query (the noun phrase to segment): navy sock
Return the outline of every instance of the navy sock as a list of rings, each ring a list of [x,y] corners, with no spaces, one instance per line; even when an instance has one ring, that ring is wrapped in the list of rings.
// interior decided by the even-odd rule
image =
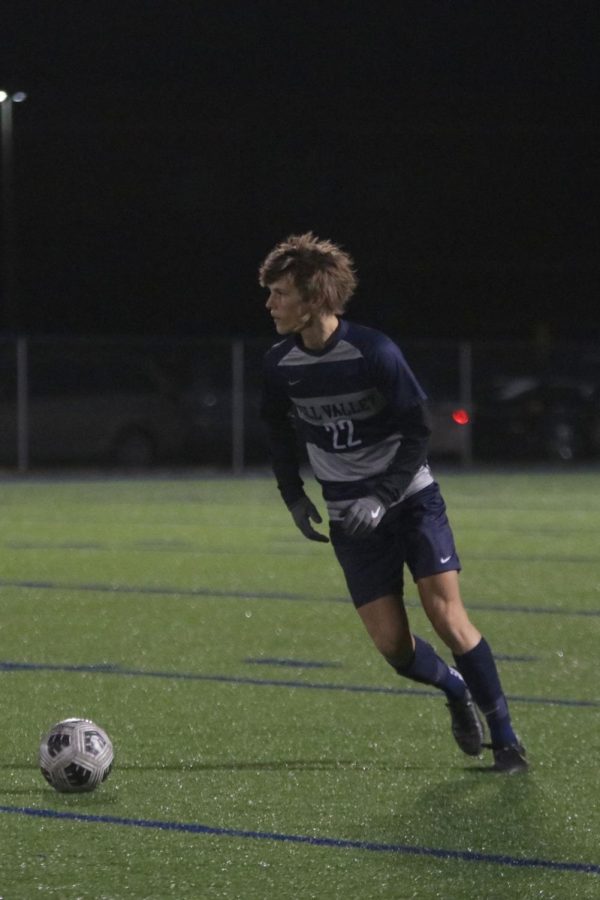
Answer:
[[[435,652],[431,645],[415,635],[415,648],[413,658],[407,665],[397,666],[392,663],[398,674],[417,682],[436,686],[446,693],[449,698],[463,698],[466,689],[464,681],[460,674],[446,664]]]
[[[494,658],[486,640],[483,637],[476,647],[464,654],[454,656],[457,668],[463,677],[475,701],[486,718],[490,732],[493,746],[507,746],[518,742],[511,723],[507,702],[502,689]]]

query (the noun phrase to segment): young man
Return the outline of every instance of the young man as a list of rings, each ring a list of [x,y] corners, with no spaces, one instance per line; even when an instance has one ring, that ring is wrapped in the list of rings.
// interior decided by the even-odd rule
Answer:
[[[525,751],[514,731],[490,647],[468,618],[459,592],[459,562],[443,499],[427,463],[428,428],[424,406],[425,396],[398,347],[382,333],[340,319],[357,284],[352,258],[336,245],[308,233],[290,237],[272,250],[259,269],[259,282],[270,291],[266,306],[282,339],[265,356],[262,414],[268,428],[273,467],[280,493],[300,531],[310,540],[328,542],[328,538],[311,525],[323,521],[303,488],[296,439],[299,433],[327,506],[331,541],[356,608],[377,649],[401,676],[439,688],[446,694],[454,737],[463,752],[478,757],[484,747],[482,726],[475,703],[488,720],[495,770],[510,773],[527,770]],[[435,631],[452,652],[456,668],[449,667],[426,641],[412,634],[403,599],[403,565],[410,569],[425,611]]]

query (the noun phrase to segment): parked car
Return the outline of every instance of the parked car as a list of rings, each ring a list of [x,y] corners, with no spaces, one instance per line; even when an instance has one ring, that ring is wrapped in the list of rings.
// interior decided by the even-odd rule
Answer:
[[[27,429],[29,460],[32,464],[94,461],[124,466],[147,466],[160,461],[169,461],[180,455],[186,436],[186,420],[180,404],[162,375],[147,358],[132,356],[130,352],[105,355],[97,352],[61,353],[38,348],[30,352],[27,370]],[[15,362],[3,356],[0,377],[0,464],[14,464],[17,460],[17,378]]]
[[[531,377],[497,379],[487,394],[478,397],[473,418],[473,450],[475,458],[536,458],[567,462],[598,456],[600,452],[600,396],[597,386],[589,381],[568,377]]]

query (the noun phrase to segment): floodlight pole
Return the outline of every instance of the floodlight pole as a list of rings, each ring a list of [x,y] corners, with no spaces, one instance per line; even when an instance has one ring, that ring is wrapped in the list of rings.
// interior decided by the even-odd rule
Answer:
[[[24,92],[9,93],[0,89],[1,190],[2,211],[1,252],[0,256],[3,311],[3,323],[9,332],[18,332],[21,323],[16,290],[16,236],[14,206],[13,122],[13,104],[22,102],[27,98]],[[27,471],[29,462],[28,388],[27,380],[27,340],[22,336],[17,338],[16,348],[17,368],[17,395],[16,399],[17,435],[17,465],[19,472]]]
[[[0,89],[0,127],[2,151],[2,195],[2,287],[4,314],[4,323],[8,330],[16,330],[19,322],[19,313],[16,295],[16,271],[15,260],[16,240],[14,206],[14,168],[13,145],[13,104],[23,102],[26,98],[26,93],[18,92],[10,94]]]

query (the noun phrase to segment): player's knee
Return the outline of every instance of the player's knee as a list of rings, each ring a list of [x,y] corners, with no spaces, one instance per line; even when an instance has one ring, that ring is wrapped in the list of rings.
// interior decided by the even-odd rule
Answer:
[[[409,632],[395,635],[383,634],[374,638],[375,645],[387,662],[395,668],[409,663],[412,658],[414,652],[412,638]]]
[[[455,609],[450,606],[440,606],[427,615],[436,633],[452,651],[458,653],[465,652],[465,648],[473,647],[477,641],[479,633],[468,617],[461,604],[460,609]]]
[[[440,592],[430,593],[426,596],[422,596],[422,603],[427,616],[434,627],[437,625],[449,627],[467,620],[467,614],[460,595],[455,593],[445,593],[441,591]]]
[[[448,631],[453,629],[456,618],[452,605],[445,601],[440,597],[436,602],[432,604],[426,609],[426,613],[434,629],[439,632],[441,630]]]

